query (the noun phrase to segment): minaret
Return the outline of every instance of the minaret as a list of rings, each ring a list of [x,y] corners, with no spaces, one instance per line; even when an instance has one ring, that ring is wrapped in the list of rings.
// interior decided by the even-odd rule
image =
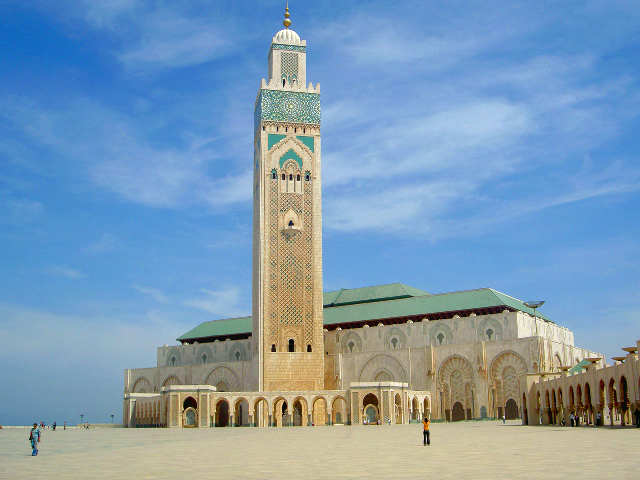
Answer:
[[[268,59],[269,81],[263,80],[255,103],[253,229],[253,389],[259,391],[320,390],[324,388],[324,357],[322,297],[322,282],[320,92],[319,84],[306,86],[306,43],[292,29],[287,5],[283,29],[273,37]]]

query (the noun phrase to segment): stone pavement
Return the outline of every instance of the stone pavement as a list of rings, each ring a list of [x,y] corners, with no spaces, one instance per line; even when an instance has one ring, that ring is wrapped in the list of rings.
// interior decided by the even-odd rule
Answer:
[[[421,425],[333,427],[175,429],[92,429],[44,430],[38,457],[31,457],[27,429],[0,429],[0,479],[45,479],[168,478],[175,479],[216,478],[225,479],[314,478],[370,478],[493,478],[637,478],[640,471],[640,428],[521,426],[519,421],[511,421],[504,425],[499,422],[464,422],[449,424],[431,424],[432,446],[422,447]]]

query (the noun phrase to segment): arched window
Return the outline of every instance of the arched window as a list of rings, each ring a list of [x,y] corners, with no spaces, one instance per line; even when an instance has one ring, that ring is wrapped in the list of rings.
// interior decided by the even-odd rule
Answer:
[[[277,345],[273,344],[271,346],[271,352],[276,352],[276,346]]]
[[[307,352],[312,352],[312,348],[310,344],[308,345],[307,346]]]
[[[202,362],[205,363],[206,363],[207,357],[206,353],[205,355],[204,353],[202,356]]]
[[[297,181],[300,181],[301,179],[301,177],[299,173],[296,178]]]
[[[440,345],[442,345],[444,338],[444,334],[442,333],[440,333],[437,335],[437,339]]]
[[[282,175],[282,180],[286,180],[286,176],[283,172]]]
[[[493,334],[493,330],[492,329],[488,329],[486,332],[487,337],[490,342]]]
[[[288,224],[289,228],[290,227],[294,226],[294,224],[293,220],[290,220]]]
[[[393,349],[397,349],[398,339],[394,337],[394,338],[391,339],[391,343],[393,347]]]
[[[293,339],[289,339],[288,344],[288,351],[291,352],[295,352],[295,343]]]
[[[272,172],[272,179],[275,179],[273,180],[277,179],[277,174],[275,169],[273,169]]]
[[[293,180],[293,174],[289,174],[289,180]]]
[[[174,357],[171,358],[172,366],[175,366],[176,360],[176,358]]]
[[[239,351],[236,351],[235,355],[236,359],[236,361],[239,361],[240,357],[240,355],[241,355]]]
[[[310,174],[308,171],[305,175],[305,181],[310,181]]]
[[[286,83],[286,78],[285,80],[283,77],[282,82],[283,87],[284,87]]]

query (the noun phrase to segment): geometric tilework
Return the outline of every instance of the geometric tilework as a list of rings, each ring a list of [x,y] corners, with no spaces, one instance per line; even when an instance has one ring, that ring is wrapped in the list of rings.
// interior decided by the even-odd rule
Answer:
[[[383,396],[382,400],[383,414],[383,419],[385,425],[389,422],[389,410],[388,406],[389,402],[389,394],[386,390],[382,392]]]
[[[280,338],[283,328],[290,326],[301,327],[304,336],[298,340],[304,343],[296,349],[303,352],[307,345],[312,345],[314,340],[313,309],[313,215],[313,198],[312,181],[303,181],[303,194],[280,193],[280,172],[275,179],[269,181],[268,211],[269,235],[268,288],[268,316],[265,320],[268,340],[268,344],[283,345],[286,339]],[[279,230],[279,219],[289,211],[293,211],[303,222],[301,231],[290,237]]]
[[[300,92],[261,89],[256,105],[255,114],[255,126],[256,130],[261,120],[320,125],[321,121],[320,100],[320,94]]]
[[[272,46],[273,49],[282,50],[300,51],[305,52],[306,50],[306,46],[279,44],[273,43]]]
[[[284,78],[290,83],[297,81],[298,67],[298,56],[296,53],[282,52],[281,55],[281,79]]]
[[[360,407],[359,403],[358,392],[353,391],[355,392],[352,392],[352,401],[351,405],[356,407],[352,408],[353,413],[352,424],[359,425],[359,415]]]
[[[172,395],[171,398],[171,404],[172,419],[171,417],[172,422],[172,426],[177,426],[178,424],[178,413],[179,403],[178,396],[176,395]]]

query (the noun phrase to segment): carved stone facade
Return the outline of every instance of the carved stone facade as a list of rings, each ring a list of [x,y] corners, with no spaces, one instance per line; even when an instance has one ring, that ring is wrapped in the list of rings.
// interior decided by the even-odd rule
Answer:
[[[528,308],[523,302],[490,289],[435,295],[399,284],[322,293],[322,227],[321,194],[320,87],[306,84],[306,42],[287,27],[274,36],[269,55],[269,79],[262,81],[255,105],[252,317],[205,322],[177,339],[183,344],[158,348],[157,367],[125,370],[123,424],[133,426],[203,427],[237,425],[264,426],[418,422],[424,415],[447,421],[518,415],[522,404],[517,385],[520,376],[573,363],[596,354],[573,346],[573,334]]]
[[[607,365],[603,359],[595,356],[581,362],[573,368],[561,367],[559,371],[542,373],[532,373],[520,377],[518,382],[523,424],[534,425],[543,424],[574,425],[573,417],[578,419],[578,424],[602,426],[623,426],[639,421],[633,415],[640,407],[640,361],[638,355],[640,348],[640,341],[636,341],[636,346],[623,348],[627,355],[613,358],[615,364]]]

